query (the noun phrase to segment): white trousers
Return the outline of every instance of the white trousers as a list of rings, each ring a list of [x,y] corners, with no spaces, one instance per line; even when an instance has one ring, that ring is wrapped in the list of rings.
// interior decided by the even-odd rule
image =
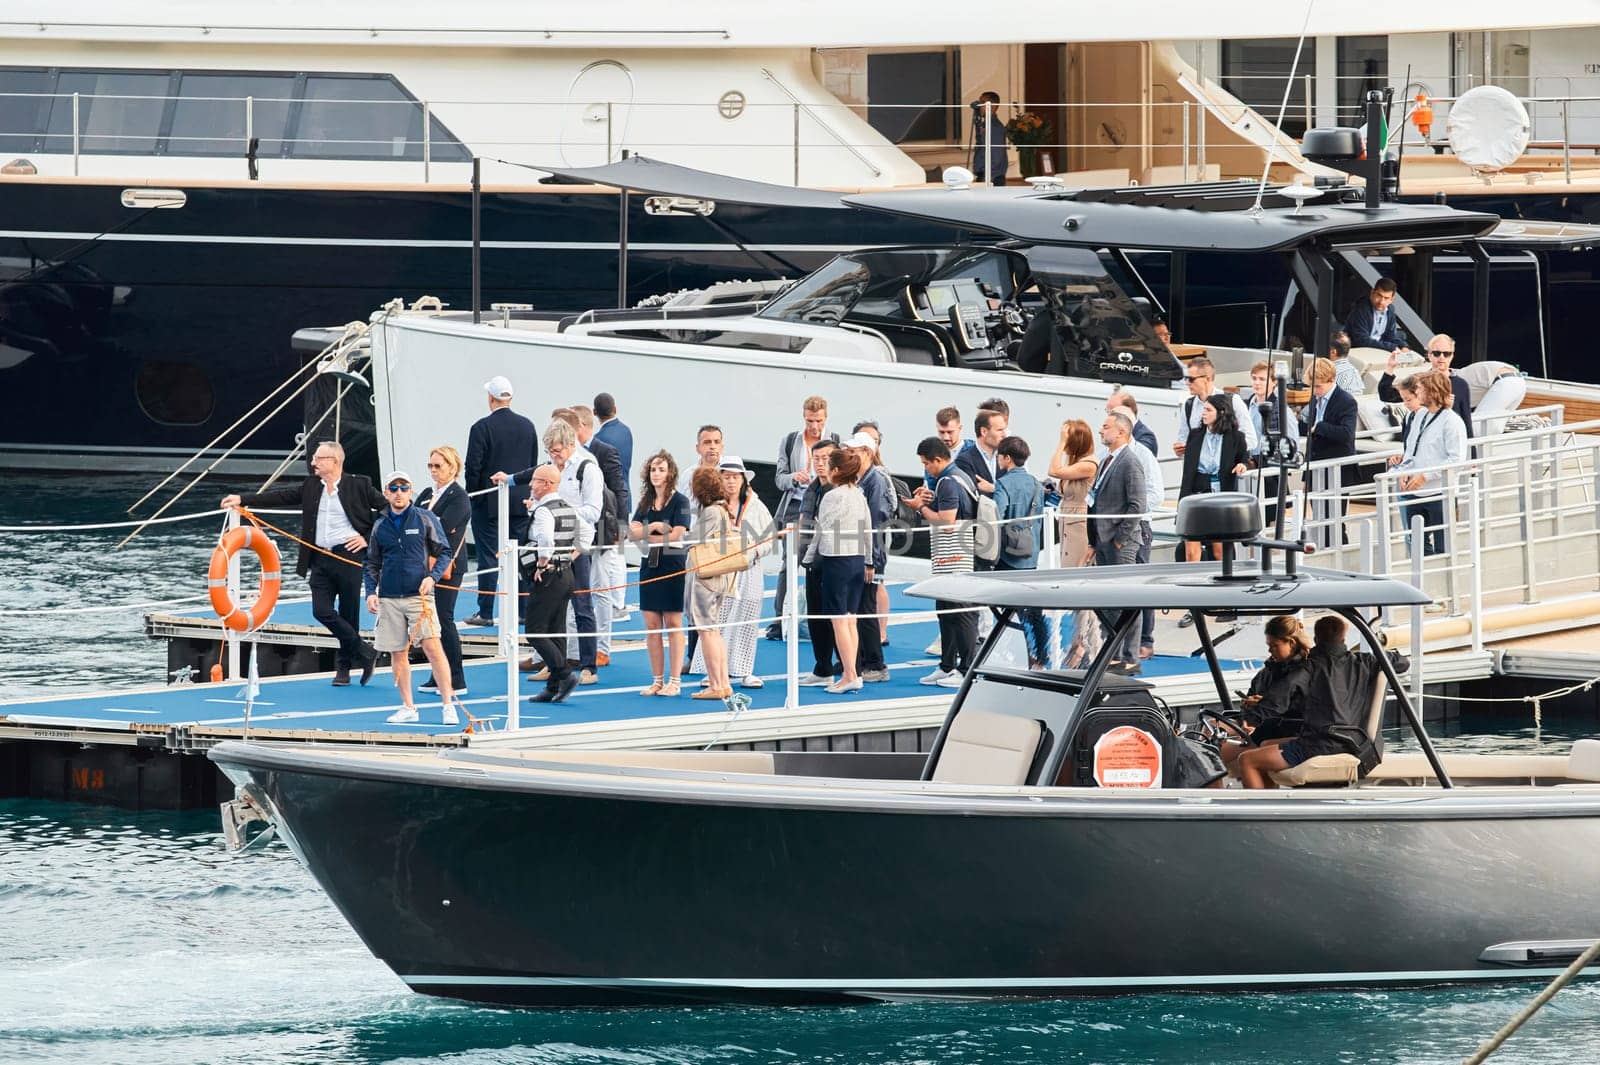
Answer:
[[[599,585],[615,589],[606,594],[611,604],[611,616],[626,612],[628,590],[625,586],[627,581],[627,570],[623,549],[619,547],[614,550],[605,552],[598,561],[597,571],[601,578]]]
[[[1488,422],[1481,421],[1488,416],[1517,410],[1527,395],[1527,379],[1519,375],[1507,375],[1498,378],[1493,382],[1482,399],[1473,409],[1474,429],[1492,435],[1505,431],[1506,418],[1497,418]]]

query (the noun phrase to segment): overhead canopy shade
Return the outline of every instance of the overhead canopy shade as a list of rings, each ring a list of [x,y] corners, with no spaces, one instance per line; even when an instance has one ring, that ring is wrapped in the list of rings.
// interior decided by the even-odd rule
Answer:
[[[747,180],[666,163],[635,155],[616,163],[590,168],[539,167],[561,178],[578,183],[602,185],[653,194],[679,196],[741,205],[830,209],[844,209],[840,194],[817,190]]]
[[[1491,250],[1574,250],[1590,247],[1600,247],[1600,226],[1580,223],[1534,220],[1504,220],[1482,240]]]
[[[1209,578],[1220,570],[1216,564],[1185,564],[1091,567],[1070,570],[990,572],[932,577],[913,586],[907,593],[915,597],[988,606],[1029,607],[1050,610],[1107,609],[1174,609],[1290,612],[1318,608],[1405,606],[1429,603],[1429,597],[1411,585],[1396,580],[1317,569],[1301,569],[1301,580],[1288,580],[1280,574],[1265,576],[1254,582],[1215,582]]]
[[[847,205],[1002,235],[1032,244],[1252,253],[1283,251],[1313,240],[1348,246],[1449,243],[1487,233],[1500,221],[1495,215],[1434,205],[1390,204],[1373,213],[1354,205],[1309,203],[1297,214],[1290,208],[1271,208],[1260,212],[1181,209],[1130,203],[1078,200],[1070,194],[1013,195],[1001,190],[969,189],[897,191],[844,196]]]

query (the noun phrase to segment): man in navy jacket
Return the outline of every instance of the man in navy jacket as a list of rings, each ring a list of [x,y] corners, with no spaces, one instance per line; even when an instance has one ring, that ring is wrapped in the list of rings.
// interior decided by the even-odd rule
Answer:
[[[489,413],[471,426],[463,472],[467,491],[472,494],[493,486],[490,477],[495,471],[520,470],[538,465],[538,433],[531,420],[510,410],[513,393],[512,384],[503,376],[496,376],[482,386],[488,394]],[[476,613],[464,622],[469,625],[492,625],[497,577],[498,528],[496,499],[492,493],[472,496],[472,529],[478,573],[478,604]],[[529,520],[525,503],[529,492],[526,483],[511,490],[509,525],[512,540],[524,538]]]
[[[1471,407],[1471,390],[1469,384],[1462,376],[1450,372],[1455,352],[1455,341],[1449,335],[1440,333],[1432,337],[1426,350],[1431,369],[1449,374],[1453,396],[1453,409],[1464,421],[1468,438],[1474,435]],[[1379,379],[1378,392],[1381,399],[1393,403],[1401,402],[1401,396],[1395,384],[1396,356],[1391,352],[1385,374]]]
[[[1379,278],[1367,298],[1357,303],[1348,314],[1345,325],[1353,347],[1372,347],[1388,351],[1409,350],[1398,322],[1398,315],[1393,305],[1397,292],[1396,282],[1389,278]]]
[[[385,494],[390,507],[374,521],[363,572],[368,611],[377,615],[374,644],[377,651],[390,653],[395,682],[404,707],[386,719],[391,723],[416,723],[419,717],[412,699],[409,668],[409,648],[414,644],[422,646],[443,702],[443,724],[458,724],[450,682],[450,669],[440,641],[441,630],[432,598],[433,589],[451,563],[450,543],[437,517],[425,508],[413,506],[411,477],[398,469],[385,478]]]

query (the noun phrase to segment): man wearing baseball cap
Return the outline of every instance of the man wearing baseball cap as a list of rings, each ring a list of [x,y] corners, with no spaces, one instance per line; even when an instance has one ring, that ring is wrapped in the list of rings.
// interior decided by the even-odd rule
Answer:
[[[538,434],[531,420],[512,411],[513,386],[507,377],[498,374],[483,384],[490,412],[471,426],[463,473],[467,492],[474,493],[492,487],[491,476],[495,471],[528,469],[538,465]],[[498,528],[496,499],[493,493],[471,496],[471,525],[478,571],[478,603],[476,613],[465,621],[467,625],[485,626],[493,623],[497,573]],[[526,505],[529,489],[525,484],[511,488],[510,535],[513,540],[525,539],[529,518]]]
[[[390,507],[375,520],[365,562],[365,587],[368,611],[377,615],[374,644],[376,651],[390,653],[395,682],[404,707],[386,719],[391,723],[414,723],[419,720],[410,685],[409,648],[418,644],[426,654],[443,701],[443,724],[458,724],[450,683],[450,671],[441,644],[438,617],[432,606],[432,592],[451,562],[452,552],[439,520],[428,509],[411,505],[412,480],[405,471],[395,470],[384,481],[384,492]]]

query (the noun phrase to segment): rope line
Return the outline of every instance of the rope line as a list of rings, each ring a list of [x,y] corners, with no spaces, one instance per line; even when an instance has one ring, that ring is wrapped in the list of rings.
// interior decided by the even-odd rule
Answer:
[[[28,525],[0,526],[0,533],[53,533],[109,530],[150,525],[177,523],[209,518],[214,519],[223,512],[220,508],[208,511],[156,518],[102,523],[51,525]],[[298,512],[285,510],[265,510],[260,513],[277,514],[292,514]]]

